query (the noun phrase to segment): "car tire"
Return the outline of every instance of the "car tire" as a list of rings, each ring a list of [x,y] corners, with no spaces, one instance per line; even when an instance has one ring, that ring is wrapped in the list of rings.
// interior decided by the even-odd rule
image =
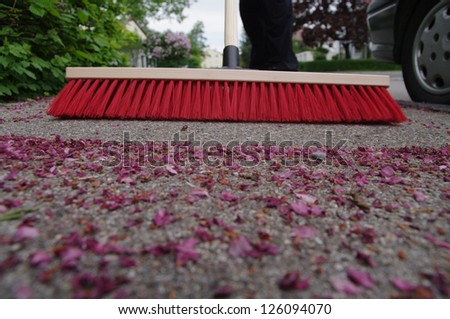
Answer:
[[[426,102],[442,104],[450,104],[450,1],[429,0],[427,1],[421,1],[411,18],[403,44],[402,55],[402,69],[405,85],[411,98],[415,101],[420,102]]]

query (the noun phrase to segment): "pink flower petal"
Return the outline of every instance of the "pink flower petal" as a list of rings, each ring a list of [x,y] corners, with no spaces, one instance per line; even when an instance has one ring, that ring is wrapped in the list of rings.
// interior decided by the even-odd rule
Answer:
[[[317,232],[316,228],[309,226],[301,226],[293,230],[292,235],[293,236],[302,239],[304,239],[316,237],[317,233]]]
[[[82,254],[82,251],[78,248],[74,247],[70,247],[61,253],[61,263],[63,268],[74,268],[76,265],[77,261],[81,258]]]
[[[450,249],[450,243],[445,242],[438,239],[432,235],[430,234],[426,234],[425,236],[425,240],[426,239],[435,245],[435,246],[447,249]]]
[[[373,268],[375,268],[377,265],[375,261],[372,256],[369,255],[362,252],[357,252],[357,256],[356,257],[360,262]]]
[[[350,266],[347,270],[347,275],[349,279],[350,279],[357,284],[370,289],[373,288],[374,284],[372,277],[367,273],[358,270]]]
[[[44,251],[37,251],[31,255],[29,259],[29,264],[34,267],[35,267],[47,264],[51,261],[52,258],[50,254]]]
[[[308,216],[309,214],[309,208],[305,202],[303,201],[296,201],[291,203],[291,208],[297,215],[304,216]]]
[[[381,169],[381,175],[387,178],[390,177],[392,177],[394,175],[394,171],[392,167],[390,166],[386,166]]]
[[[279,248],[276,246],[272,244],[266,242],[262,242],[260,243],[254,243],[253,246],[253,251],[249,253],[249,255],[256,258],[261,256],[264,255],[277,255],[279,252]]]
[[[39,237],[39,231],[35,228],[27,226],[20,226],[17,230],[15,235],[15,239],[18,241],[20,241],[28,239],[34,239],[38,237]]]
[[[188,195],[199,197],[208,197],[209,195],[208,191],[206,190],[195,190],[189,193],[191,194]]]
[[[422,192],[415,190],[413,193],[413,195],[416,201],[419,202],[425,202],[427,198],[426,197]]]
[[[189,262],[190,261],[195,261],[199,259],[200,258],[200,254],[195,250],[195,248],[198,242],[196,239],[192,238],[186,240],[182,243],[175,246],[176,254],[177,264],[183,266]]]
[[[283,278],[279,283],[278,285],[281,290],[305,290],[310,287],[309,286],[309,280],[307,279],[302,280],[300,274],[297,272],[289,272],[291,273],[286,273]]]
[[[18,287],[15,293],[15,298],[18,299],[27,299],[32,298],[32,290],[29,286],[25,285],[22,285]]]
[[[157,226],[159,227],[163,227],[168,225],[176,221],[176,217],[175,219],[170,212],[163,210],[159,210],[153,219],[153,223]]]
[[[313,196],[306,194],[296,194],[296,197],[302,201],[309,204],[314,204],[317,200],[317,198]]]
[[[165,165],[166,170],[171,174],[173,175],[177,175],[178,173],[173,166],[168,164],[169,165]]]
[[[253,250],[253,248],[247,238],[243,236],[239,236],[239,237],[233,240],[230,245],[229,250],[229,254],[233,257],[235,258],[248,256]]]
[[[220,286],[215,292],[213,296],[216,299],[221,299],[228,298],[233,294],[234,290],[231,286]]]
[[[121,267],[128,268],[135,267],[137,264],[136,260],[125,256],[121,256],[119,260]]]
[[[220,196],[221,199],[225,201],[229,201],[230,202],[239,200],[239,197],[237,197],[229,192],[227,191],[223,191]]]
[[[353,295],[357,294],[361,292],[361,290],[351,282],[347,280],[343,279],[335,278],[331,280],[332,285],[335,290],[339,292],[342,292],[349,295]]]
[[[401,291],[412,291],[416,289],[416,286],[400,278],[391,278],[390,281],[393,286],[397,289]]]
[[[313,216],[318,217],[325,216],[325,212],[320,208],[318,206],[314,206],[310,208],[310,215]]]

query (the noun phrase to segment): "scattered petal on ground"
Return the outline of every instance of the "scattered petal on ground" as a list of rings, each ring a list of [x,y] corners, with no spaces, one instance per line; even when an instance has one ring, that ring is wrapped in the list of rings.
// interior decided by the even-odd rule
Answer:
[[[242,298],[448,298],[448,225],[450,190],[450,149],[447,142],[424,144],[420,146],[371,147],[359,146],[335,150],[327,148],[312,151],[293,146],[286,148],[257,146],[241,147],[218,146],[216,151],[207,153],[197,148],[189,157],[170,158],[171,154],[183,154],[182,147],[191,148],[188,138],[179,146],[153,140],[159,125],[169,125],[165,122],[132,122],[134,126],[142,128],[141,137],[149,137],[149,142],[123,144],[110,137],[115,134],[120,138],[130,125],[129,121],[67,121],[46,117],[44,108],[35,109],[27,102],[14,111],[2,106],[0,151],[0,296],[6,298]],[[407,129],[412,123],[399,126],[342,126],[351,138],[369,129],[374,136],[363,135],[360,139],[381,139],[389,132]],[[204,162],[212,154],[230,156],[209,165]],[[292,125],[273,123],[277,131],[290,131]],[[205,123],[191,123],[188,128],[200,131]],[[326,160],[311,157],[312,152],[326,154]],[[443,133],[448,139],[448,125],[441,122]],[[254,166],[255,158],[268,160]],[[293,166],[286,166],[286,160],[292,160]],[[306,130],[315,129],[314,125],[307,125]],[[142,144],[149,152],[142,154]],[[217,127],[231,124],[214,123]],[[36,133],[45,138],[29,136]]]
[[[302,279],[300,273],[298,272],[289,272],[291,273],[286,273],[279,283],[279,288],[283,290],[305,290],[309,288],[309,280],[307,279]]]

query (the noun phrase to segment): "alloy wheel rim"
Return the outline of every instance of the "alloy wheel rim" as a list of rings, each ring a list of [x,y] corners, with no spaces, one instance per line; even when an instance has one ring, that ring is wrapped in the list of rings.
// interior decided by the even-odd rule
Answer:
[[[439,2],[428,14],[423,21],[418,30],[413,46],[413,54],[414,72],[422,89],[432,94],[441,95],[450,93],[450,4],[443,2]]]

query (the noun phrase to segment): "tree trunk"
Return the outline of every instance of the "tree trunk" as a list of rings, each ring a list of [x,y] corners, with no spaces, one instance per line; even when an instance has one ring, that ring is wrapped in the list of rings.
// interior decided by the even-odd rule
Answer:
[[[351,59],[350,43],[343,43],[343,45],[345,52],[345,59]]]

